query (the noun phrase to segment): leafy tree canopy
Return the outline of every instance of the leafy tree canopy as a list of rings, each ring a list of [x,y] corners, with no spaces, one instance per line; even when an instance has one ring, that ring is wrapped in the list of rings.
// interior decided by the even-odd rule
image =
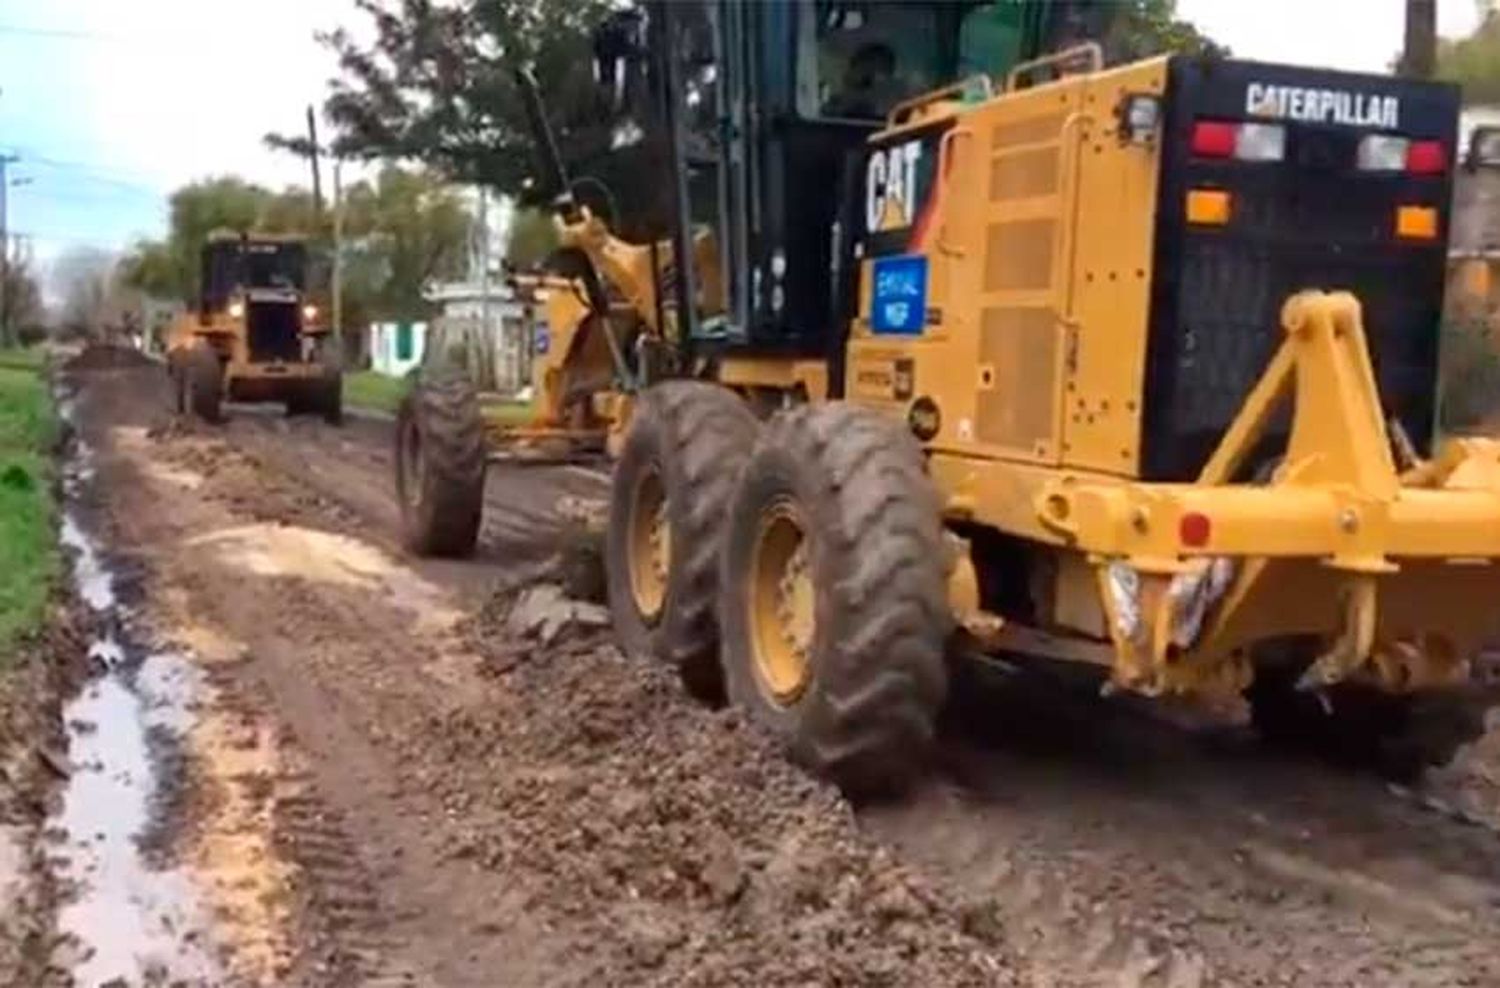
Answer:
[[[465,270],[473,221],[464,199],[451,186],[429,172],[387,167],[372,181],[354,182],[345,192],[345,323],[355,325],[367,318],[408,318],[426,314],[430,310],[421,293],[431,279],[459,277]],[[126,283],[157,298],[175,298],[191,303],[197,296],[201,249],[209,234],[219,229],[269,233],[305,233],[325,255],[330,244],[331,217],[316,215],[310,191],[298,186],[275,192],[235,177],[221,177],[187,185],[171,195],[169,233],[163,241],[139,241],[122,261]]]
[[[1481,3],[1481,21],[1475,31],[1464,39],[1439,39],[1437,54],[1437,74],[1440,79],[1459,83],[1462,87],[1465,101],[1469,103],[1500,103],[1500,12],[1486,3]]]

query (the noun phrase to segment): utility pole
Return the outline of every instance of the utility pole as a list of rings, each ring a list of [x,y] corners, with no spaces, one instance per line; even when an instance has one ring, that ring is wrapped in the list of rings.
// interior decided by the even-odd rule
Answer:
[[[1431,78],[1435,70],[1437,41],[1436,12],[1437,0],[1405,0],[1405,25],[1403,51],[1400,61],[1400,74],[1407,77],[1421,79]]]
[[[498,370],[497,359],[503,344],[490,330],[489,295],[489,236],[487,188],[481,184],[479,188],[478,211],[478,254],[480,289],[480,319],[482,352],[488,355],[490,366],[487,376]]]
[[[12,340],[10,313],[10,300],[8,290],[10,274],[10,240],[8,224],[8,199],[9,179],[7,169],[8,165],[19,160],[19,156],[0,154],[0,344],[9,344]]]
[[[320,148],[318,141],[315,112],[312,105],[308,105],[306,110],[309,144],[309,157],[312,174],[312,183],[315,217],[321,218],[322,213],[322,194],[320,164],[319,160]]]
[[[341,362],[346,359],[348,355],[343,335],[342,318],[343,218],[343,203],[341,177],[341,160],[335,157],[332,170],[333,190],[333,253],[331,299],[331,317],[334,336]]]

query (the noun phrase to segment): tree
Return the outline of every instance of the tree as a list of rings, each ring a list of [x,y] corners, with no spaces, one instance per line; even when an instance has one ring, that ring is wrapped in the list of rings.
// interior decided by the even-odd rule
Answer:
[[[126,278],[131,285],[157,297],[178,299],[191,304],[198,294],[201,248],[211,233],[217,230],[249,231],[257,228],[272,196],[266,189],[231,175],[193,183],[175,191],[169,199],[169,234],[164,242],[141,241],[134,246],[123,262]]]
[[[481,183],[516,196],[533,168],[533,144],[514,70],[520,65],[533,65],[566,156],[578,161],[608,148],[613,113],[591,74],[591,30],[613,6],[606,0],[559,3],[554,0],[463,0],[441,5],[430,0],[355,0],[374,25],[374,42],[364,47],[343,29],[319,36],[336,55],[344,75],[335,81],[324,110],[335,128],[334,152],[343,156],[421,161],[460,181]]]
[[[557,247],[557,230],[551,213],[534,209],[518,209],[512,215],[508,231],[505,258],[510,265],[519,269],[534,268],[546,259]]]
[[[105,335],[106,305],[109,298],[117,257],[109,252],[90,247],[75,247],[63,253],[53,262],[50,273],[55,294],[61,299],[61,320],[65,329],[74,334],[95,338]]]
[[[1123,0],[1093,5],[1108,20],[1096,34],[1102,41],[1111,62],[1128,62],[1166,53],[1178,53],[1211,57],[1228,57],[1230,50],[1201,33],[1192,23],[1177,17],[1176,0]]]
[[[344,300],[346,324],[357,325],[366,318],[406,318],[429,313],[422,289],[433,278],[457,276],[462,271],[472,220],[461,198],[433,174],[390,167],[382,171],[374,183],[357,182],[347,190]],[[123,283],[155,298],[180,300],[191,305],[197,297],[201,249],[211,232],[222,229],[258,233],[306,234],[313,245],[314,263],[325,261],[331,246],[329,216],[316,214],[310,190],[295,185],[276,193],[232,176],[187,185],[172,195],[168,236],[163,241],[138,241],[122,261]],[[320,291],[328,264],[322,262],[312,279],[315,293]]]
[[[42,322],[43,312],[41,291],[35,275],[30,252],[18,242],[12,247],[4,273],[5,282],[0,300],[0,346],[12,346],[19,342],[26,342]]]
[[[1489,103],[1500,102],[1500,13],[1487,3],[1480,3],[1481,19],[1475,31],[1464,39],[1439,39],[1437,45],[1437,78],[1458,83],[1462,86],[1464,101],[1471,103]]]
[[[346,297],[353,306],[362,307],[376,318],[398,320],[425,317],[432,309],[422,291],[432,280],[461,277],[466,271],[469,243],[474,221],[463,199],[449,186],[430,173],[385,167],[373,185],[363,182],[350,186],[345,196],[346,263]]]

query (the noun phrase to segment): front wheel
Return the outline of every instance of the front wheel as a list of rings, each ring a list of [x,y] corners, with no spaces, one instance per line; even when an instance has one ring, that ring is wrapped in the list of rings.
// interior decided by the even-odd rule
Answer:
[[[740,397],[718,385],[694,381],[668,381],[651,388],[641,397],[613,474],[605,556],[607,593],[616,634],[626,654],[667,663],[677,670],[690,694],[712,702],[722,698],[723,686],[718,657],[718,627],[715,614],[719,554],[728,503],[740,470],[753,445],[758,425]]]
[[[723,661],[730,698],[781,738],[794,758],[854,796],[895,792],[909,784],[921,769],[948,686],[944,651],[953,623],[945,592],[943,532],[938,499],[917,444],[897,423],[840,402],[783,412],[765,431],[745,469],[733,501],[723,550],[719,612],[723,635]]]
[[[473,553],[482,516],[486,453],[482,420],[474,387],[461,368],[425,368],[400,404],[396,424],[396,485],[405,544],[408,549],[423,556],[464,556]]]
[[[224,385],[224,370],[217,352],[209,345],[197,345],[188,349],[183,360],[183,370],[187,402],[196,416],[207,423],[218,423],[222,421],[222,408]]]

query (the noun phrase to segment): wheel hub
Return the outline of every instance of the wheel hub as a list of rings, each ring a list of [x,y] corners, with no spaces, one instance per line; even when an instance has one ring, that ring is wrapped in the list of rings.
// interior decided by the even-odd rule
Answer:
[[[665,494],[659,473],[654,468],[644,471],[633,492],[629,534],[631,591],[638,613],[649,625],[659,620],[664,610],[669,583],[671,552],[671,533]]]
[[[812,675],[811,657],[816,628],[815,597],[807,540],[800,513],[787,501],[774,504],[763,516],[755,550],[749,604],[754,664],[759,684],[777,705],[789,705],[803,693]]]

